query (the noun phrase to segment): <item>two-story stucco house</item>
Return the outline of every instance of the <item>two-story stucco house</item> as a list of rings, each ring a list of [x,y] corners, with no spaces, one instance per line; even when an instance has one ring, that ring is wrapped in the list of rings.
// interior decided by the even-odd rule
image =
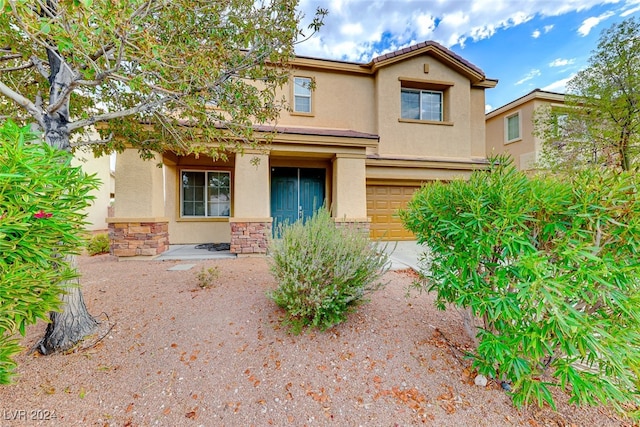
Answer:
[[[564,105],[564,95],[559,93],[544,91],[540,89],[534,89],[533,91],[490,112],[486,116],[486,156],[496,155],[505,153],[510,155],[513,159],[516,167],[521,170],[532,170],[539,159],[542,151],[542,140],[534,133],[536,112],[545,107],[560,108]]]
[[[323,203],[330,207],[336,222],[369,228],[372,237],[392,240],[413,238],[402,227],[395,213],[423,183],[469,175],[472,170],[485,167],[485,90],[496,86],[496,80],[486,78],[482,70],[435,42],[425,42],[375,58],[370,63],[354,63],[297,56],[287,92],[291,111],[282,114],[277,125],[278,134],[265,149],[231,156],[224,162],[205,157],[179,156],[169,152],[157,155],[156,161],[141,162],[135,150],[127,150],[118,156],[116,164],[116,200],[114,217],[108,219],[114,256],[156,255],[164,251],[168,244],[187,244],[228,241],[234,254],[265,253],[267,242],[278,223],[311,215]],[[251,160],[255,157],[261,160],[256,166]]]

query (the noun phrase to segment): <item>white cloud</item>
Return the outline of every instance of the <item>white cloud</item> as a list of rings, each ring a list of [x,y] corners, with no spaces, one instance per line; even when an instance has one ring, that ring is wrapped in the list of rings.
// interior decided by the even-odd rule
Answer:
[[[542,88],[542,90],[553,92],[564,93],[566,92],[566,84],[576,75],[575,73],[563,79],[558,80]]]
[[[602,14],[597,17],[592,17],[585,19],[580,27],[579,26],[578,32],[582,37],[587,36],[594,27],[598,25],[603,21],[614,15],[614,12],[607,12]]]
[[[340,30],[341,34],[348,36],[356,36],[362,34],[363,30],[362,25],[359,23],[348,23],[341,26]]]
[[[533,69],[528,73],[521,79],[517,82],[516,81],[515,85],[520,85],[541,75],[541,73],[539,69]]]
[[[488,113],[493,110],[493,109],[492,105],[488,104],[486,104],[485,107],[485,114]]]
[[[314,37],[314,42],[305,42],[297,46],[296,51],[302,55],[367,62],[378,53],[386,53],[395,48],[405,47],[414,42],[433,40],[450,48],[455,46],[464,47],[468,39],[477,42],[494,37],[498,33],[541,17],[547,25],[537,27],[531,37],[541,37],[559,25],[550,19],[565,14],[587,11],[596,6],[615,4],[618,12],[638,6],[638,0],[573,0],[551,1],[475,0],[471,1],[449,0],[426,1],[404,0],[300,0],[298,8],[305,16],[300,26],[305,29],[313,17],[317,6],[328,9],[329,13],[319,34]],[[581,29],[585,34],[609,15],[605,14],[586,22]],[[335,48],[344,43],[351,43],[354,49]]]
[[[545,35],[546,34],[549,33],[554,27],[554,25],[546,25],[545,27],[544,25],[542,32],[538,29],[534,30],[531,36],[535,39],[539,38],[542,34],[543,31]]]
[[[551,67],[561,67],[574,64],[575,63],[575,59],[574,58],[570,59],[566,59],[558,58],[549,63],[550,68]]]
[[[640,5],[636,6],[623,12],[619,15],[623,18],[640,11]]]

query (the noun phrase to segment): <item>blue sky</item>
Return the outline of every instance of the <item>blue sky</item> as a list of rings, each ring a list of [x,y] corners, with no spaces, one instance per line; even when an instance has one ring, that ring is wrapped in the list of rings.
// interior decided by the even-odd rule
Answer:
[[[561,93],[565,92],[565,83],[578,71],[586,66],[590,54],[596,47],[601,31],[631,16],[640,17],[640,0],[300,0],[299,10],[304,14],[303,24],[305,28],[317,7],[328,9],[329,13],[320,32],[298,46],[296,50],[299,55],[366,63],[376,56],[427,40],[439,42],[483,70],[487,77],[500,80],[497,87],[486,91],[486,111],[495,109],[537,88]]]

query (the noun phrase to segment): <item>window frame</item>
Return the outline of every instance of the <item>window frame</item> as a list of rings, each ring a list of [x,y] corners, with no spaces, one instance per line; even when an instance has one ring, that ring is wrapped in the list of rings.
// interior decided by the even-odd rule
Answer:
[[[519,110],[505,116],[504,119],[504,143],[507,144],[513,143],[522,140],[522,115],[520,110]],[[518,129],[518,135],[513,138],[509,138],[509,120],[515,117],[517,117]]]
[[[292,79],[293,84],[291,86],[291,100],[292,98],[291,114],[295,115],[310,116],[314,116],[314,98],[313,94],[314,90],[313,85],[314,81],[313,77],[309,76],[299,75],[295,75]],[[309,85],[308,90],[309,91],[308,95],[304,94],[296,94],[297,79],[303,79],[307,81]],[[296,110],[296,100],[298,97],[308,99],[309,101],[309,111],[300,111]],[[304,87],[301,84],[300,87]]]
[[[433,125],[438,125],[453,126],[454,124],[451,120],[451,93],[452,89],[455,85],[454,81],[449,81],[417,79],[413,77],[406,77],[400,76],[398,78],[400,85],[400,94],[399,101],[400,101],[398,122],[407,123],[415,123]],[[402,91],[425,92],[435,92],[440,94],[440,120],[411,119],[402,117]]]
[[[233,194],[231,170],[216,169],[184,168],[179,171],[178,179],[179,187],[178,216],[180,220],[196,220],[201,221],[206,220],[221,221],[225,221],[232,217],[232,202]],[[204,215],[185,215],[184,203],[185,191],[185,187],[183,179],[183,172],[200,173],[204,174],[204,185],[203,189],[204,195],[202,203],[204,206]],[[209,176],[214,173],[228,175],[228,215],[209,215],[210,205],[212,203],[209,192]]]
[[[426,122],[437,122],[439,123],[444,122],[444,92],[439,90],[423,89],[418,89],[403,87],[401,87],[401,118],[404,120],[416,120]],[[423,94],[439,95],[439,119],[435,120],[431,118],[423,118]],[[404,113],[402,107],[403,107],[402,98],[402,93],[413,93],[418,94],[419,106],[418,104],[419,116],[417,119],[412,117],[404,117],[403,115]]]

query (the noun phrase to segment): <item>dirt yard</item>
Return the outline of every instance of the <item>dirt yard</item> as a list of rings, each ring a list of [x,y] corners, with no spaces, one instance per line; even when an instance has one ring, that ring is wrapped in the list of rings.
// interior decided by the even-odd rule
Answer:
[[[283,313],[264,294],[275,286],[265,259],[255,258],[197,261],[116,261],[107,255],[80,258],[84,296],[90,312],[101,319],[102,340],[98,335],[70,354],[49,356],[21,353],[15,385],[0,387],[0,426],[80,426],[253,426],[401,426],[416,425],[451,426],[617,426],[627,424],[604,408],[576,408],[566,404],[566,397],[557,393],[558,411],[536,408],[516,410],[499,384],[490,381],[486,387],[478,386],[461,353],[469,345],[457,312],[435,310],[432,296],[406,292],[413,279],[410,272],[387,272],[388,286],[350,316],[347,322],[326,332],[309,332],[293,337],[278,324]],[[204,290],[198,287],[197,272],[217,265],[221,274],[213,287]],[[44,323],[30,328],[23,344],[29,349],[44,330]],[[196,265],[184,271],[167,271],[172,266],[191,263]]]

